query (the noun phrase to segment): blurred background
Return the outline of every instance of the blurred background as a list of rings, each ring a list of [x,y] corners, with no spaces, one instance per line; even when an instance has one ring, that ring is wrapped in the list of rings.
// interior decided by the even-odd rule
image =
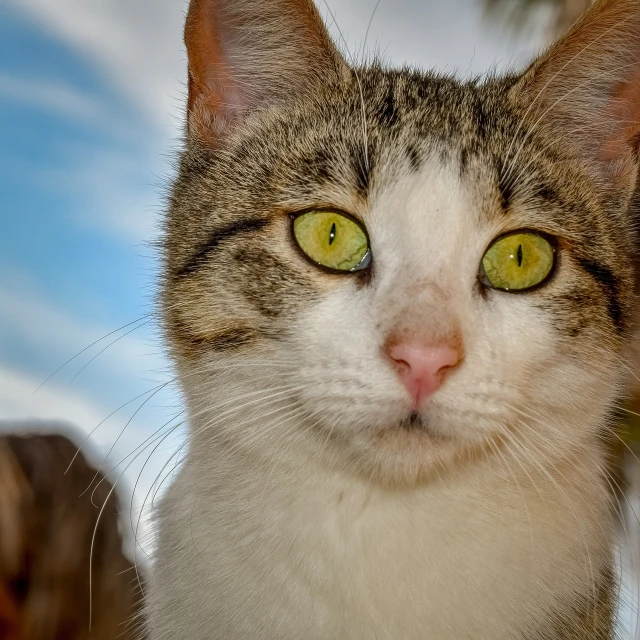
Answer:
[[[155,245],[165,190],[170,182],[181,133],[185,98],[186,58],[181,39],[187,0],[5,0],[0,3],[0,399],[0,431],[27,433],[57,431],[66,434],[116,486],[128,558],[144,565],[152,545],[148,525],[154,498],[169,481],[183,449],[182,409],[153,316],[157,261]],[[451,72],[463,78],[497,70],[520,68],[586,9],[590,0],[318,0],[318,6],[347,55],[358,61],[375,51],[391,64],[404,63]],[[621,445],[617,454],[622,476],[628,487],[622,502],[627,518],[621,551],[626,584],[622,614],[625,639],[640,638],[635,631],[637,591],[632,561],[640,547],[635,516],[638,467],[633,458],[633,413],[621,417],[629,449]]]

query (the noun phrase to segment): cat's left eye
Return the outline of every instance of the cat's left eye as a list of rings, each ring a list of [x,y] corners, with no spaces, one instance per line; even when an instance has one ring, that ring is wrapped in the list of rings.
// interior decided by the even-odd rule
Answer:
[[[315,264],[330,270],[338,272],[353,272],[362,270],[369,266],[371,257],[367,235],[363,226],[347,215],[329,210],[313,210],[295,216],[293,220],[293,234],[297,244],[305,255]]]
[[[489,287],[506,291],[523,291],[541,284],[548,278],[552,271],[555,263],[555,244],[552,239],[534,231],[517,231],[497,238],[490,246],[484,254],[480,267],[480,277],[482,282]]]

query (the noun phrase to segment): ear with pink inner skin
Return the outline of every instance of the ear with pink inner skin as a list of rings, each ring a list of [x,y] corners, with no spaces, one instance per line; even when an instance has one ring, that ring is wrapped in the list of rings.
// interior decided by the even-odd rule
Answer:
[[[632,189],[636,179],[640,130],[640,0],[598,0],[579,22],[543,56],[532,65],[512,91],[512,96],[527,106],[528,118],[537,127],[551,127],[560,140],[576,153],[594,180],[602,185]]]
[[[348,73],[347,65],[335,48],[312,0],[191,0],[185,28],[185,40],[189,63],[188,104],[188,133],[206,144],[215,144],[233,122],[254,108],[276,105],[291,99],[298,93],[322,86]]]

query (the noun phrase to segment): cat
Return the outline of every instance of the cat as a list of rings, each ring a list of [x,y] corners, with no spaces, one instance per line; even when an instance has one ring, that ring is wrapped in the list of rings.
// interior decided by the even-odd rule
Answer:
[[[187,459],[157,511],[158,546],[145,604],[151,640],[461,640],[601,640],[614,638],[616,584],[613,557],[612,495],[607,476],[606,444],[623,387],[633,291],[633,224],[630,205],[637,174],[640,133],[640,1],[600,0],[570,31],[523,72],[466,81],[411,69],[389,69],[379,62],[353,67],[337,49],[311,0],[192,0],[184,29],[189,64],[186,138],[166,216],[160,300],[166,337],[188,409],[189,437]]]

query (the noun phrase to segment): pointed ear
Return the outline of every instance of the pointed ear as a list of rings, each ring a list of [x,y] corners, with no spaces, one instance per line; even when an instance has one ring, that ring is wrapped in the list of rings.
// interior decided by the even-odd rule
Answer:
[[[526,107],[527,114],[534,127],[547,127],[558,140],[576,152],[595,179],[603,184],[622,186],[625,182],[631,187],[636,180],[640,129],[640,0],[598,0],[579,22],[542,57],[533,64],[512,90],[512,95]]]
[[[188,108],[190,133],[207,142],[215,142],[232,122],[253,108],[278,104],[320,83],[325,83],[345,73],[347,65],[335,48],[312,0],[191,0],[185,28],[185,39],[189,63]]]

